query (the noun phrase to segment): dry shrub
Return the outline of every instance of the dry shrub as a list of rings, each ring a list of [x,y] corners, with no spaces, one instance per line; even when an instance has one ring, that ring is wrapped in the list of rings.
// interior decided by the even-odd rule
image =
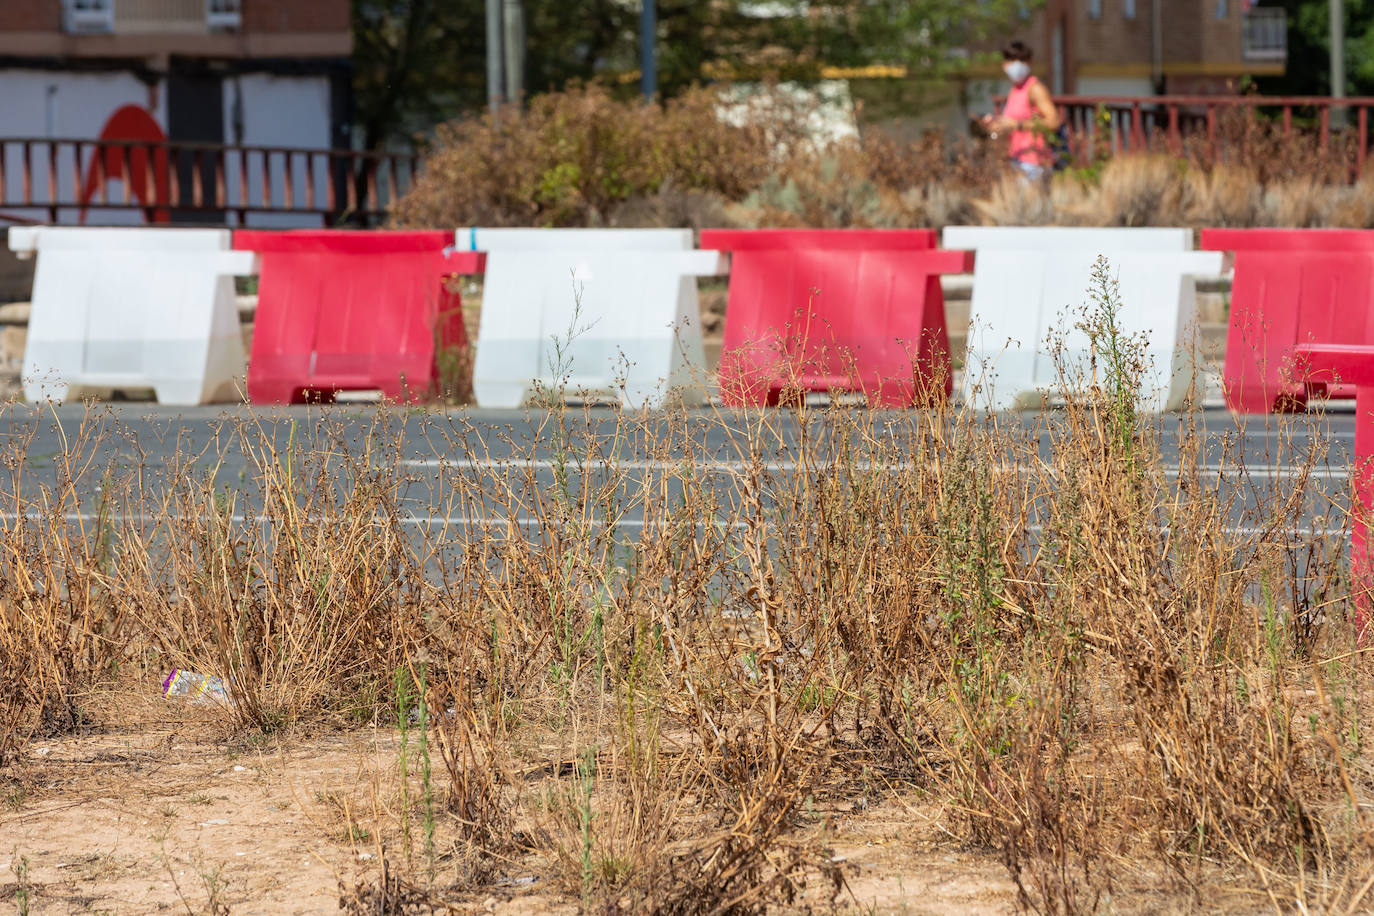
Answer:
[[[1306,119],[1299,110],[1289,133],[1285,135],[1278,112],[1236,107],[1219,112],[1212,140],[1200,123],[1185,137],[1183,152],[1196,169],[1204,172],[1220,166],[1239,166],[1255,170],[1257,179],[1265,184],[1296,178],[1311,177],[1325,184],[1339,184],[1347,180],[1349,164],[1354,161],[1356,137],[1354,131],[1333,131],[1324,145],[1321,140],[1314,110]]]
[[[1263,192],[1263,214],[1261,218],[1265,225],[1287,228],[1311,228],[1329,225],[1339,192],[1318,182],[1314,177],[1306,176],[1270,184]]]
[[[376,878],[356,881],[350,887],[340,878],[338,904],[339,912],[345,916],[411,916],[452,912],[435,895],[406,874],[405,868],[383,853]]]
[[[730,219],[735,225],[834,228],[861,227],[889,228],[934,227],[971,222],[975,216],[969,197],[1005,172],[1005,163],[991,155],[990,148],[947,143],[936,133],[926,133],[918,143],[904,144],[877,130],[866,133],[861,141],[839,141],[819,150],[800,148],[745,198],[728,209]]]
[[[1050,182],[1048,191],[1010,175],[1003,146],[927,132],[911,143],[870,127],[860,139],[818,144],[805,136],[806,111],[786,96],[750,109],[748,120],[724,120],[718,93],[704,88],[660,105],[616,101],[604,88],[593,87],[535,97],[526,109],[445,125],[419,181],[392,211],[398,225],[444,227],[459,225],[673,227],[747,226],[824,227],[938,227],[978,222],[993,225],[1210,226],[1374,226],[1363,185],[1345,188],[1352,138],[1337,132],[1324,148],[1309,125],[1298,124],[1287,138],[1278,123],[1254,112],[1228,111],[1218,121],[1215,144],[1202,133],[1189,133],[1180,150],[1169,152],[1157,141],[1153,151],[1115,155],[1103,147]]]
[[[1328,221],[1330,226],[1343,228],[1364,229],[1374,228],[1374,173],[1368,172],[1352,186],[1336,188],[1329,191],[1330,199]]]
[[[1006,586],[982,589],[991,608],[1013,609],[1023,624],[990,641],[989,664],[1017,684],[1010,704],[995,690],[991,710],[960,719],[982,725],[979,743],[954,747],[958,780],[974,814],[969,827],[985,842],[1000,844],[1026,906],[1045,912],[1092,911],[1125,880],[1155,881],[1145,863],[1150,858],[1194,888],[1207,880],[1205,862],[1229,862],[1253,869],[1253,880],[1273,893],[1302,894],[1302,872],[1316,867],[1347,871],[1370,834],[1337,830],[1340,820],[1320,822],[1315,799],[1339,799],[1349,791],[1327,762],[1332,744],[1321,735],[1297,733],[1304,714],[1335,714],[1321,695],[1304,711],[1293,701],[1293,683],[1309,678],[1310,633],[1299,624],[1342,573],[1323,564],[1307,579],[1290,565],[1293,545],[1219,526],[1219,518],[1245,518],[1233,495],[1208,487],[1199,469],[1201,444],[1183,428],[1178,479],[1163,475],[1158,434],[1136,417],[1133,396],[1146,353],[1128,341],[1114,341],[1109,316],[1119,305],[1105,264],[1094,281],[1095,307],[1083,320],[1099,344],[1092,382],[1049,434],[1048,477],[1027,502],[1041,506],[1041,544],[1016,551],[1044,558],[1020,569],[1007,555],[993,557],[994,578],[1020,583],[1020,594]],[[1299,486],[1291,492],[1276,491],[1260,517],[1276,533],[1296,528],[1308,503]],[[1293,589],[1287,610],[1257,604],[1256,583],[1285,582]],[[1322,453],[1296,451],[1291,460],[1311,469]]]
[[[756,106],[745,119],[723,120],[717,92],[697,90],[659,105],[617,101],[601,87],[591,87],[536,97],[526,110],[444,125],[419,181],[392,211],[396,224],[408,226],[705,226],[727,225],[890,226],[941,225],[971,214],[960,196],[986,185],[1006,168],[999,150],[949,141],[937,132],[928,132],[916,143],[903,143],[877,130],[861,139],[819,146],[804,136],[805,112],[783,94],[772,104]]]
[[[1007,174],[993,186],[986,199],[973,200],[973,207],[978,212],[982,224],[996,226],[1029,226],[1052,225],[1057,219],[1049,189],[1041,183],[1028,181],[1018,175]]]
[[[162,496],[157,525],[125,533],[115,585],[166,664],[216,676],[227,682],[231,698],[229,714],[244,727],[268,731],[305,719],[347,715],[365,721],[392,704],[391,678],[415,643],[424,605],[424,589],[398,520],[399,453],[381,425],[351,449],[335,451],[326,441],[297,442],[293,425],[285,443],[257,424],[246,423],[235,431],[258,485],[245,493],[230,497],[188,467],[181,486]]]
[[[1164,156],[1145,154],[1137,156],[1117,157],[1106,163],[1099,176],[1097,193],[1089,206],[1087,217],[1097,219],[1101,225],[1130,227],[1147,226],[1177,226],[1183,224],[1182,206],[1185,195],[1183,176],[1185,171],[1180,161]]]
[[[655,192],[627,198],[612,208],[606,221],[608,226],[625,228],[686,227],[696,230],[727,225],[725,201],[717,192],[699,189],[680,189],[669,179]]]
[[[1187,209],[1188,219],[1195,225],[1222,227],[1251,227],[1259,224],[1262,211],[1262,192],[1257,173],[1251,167],[1219,164],[1206,171],[1194,170],[1188,174]]]
[[[13,514],[4,520],[0,544],[0,773],[19,760],[28,741],[36,735],[51,737],[71,733],[90,724],[84,705],[85,694],[105,677],[124,654],[125,619],[105,576],[116,555],[109,515],[111,505],[102,491],[96,518],[73,530],[66,517],[89,506],[86,481],[101,471],[96,456],[102,443],[114,435],[105,415],[90,413],[71,431],[62,430],[60,450],[49,459],[54,470],[52,485],[36,492],[27,484],[26,467],[36,427],[14,433],[4,447],[3,463],[10,473],[0,500]]]
[[[925,224],[932,227],[973,224],[978,214],[972,200],[970,190],[951,187],[934,181],[920,188],[913,188],[903,193],[906,208],[925,214]]]
[[[866,175],[881,187],[899,191],[938,184],[947,187],[968,190],[984,187],[1007,169],[1004,150],[996,144],[984,143],[971,144],[959,138],[951,138],[939,131],[926,131],[914,142],[909,142],[876,128],[868,128],[862,136]]]
[[[909,205],[920,200],[882,187],[863,173],[864,153],[857,145],[845,144],[832,147],[822,156],[803,162],[793,161],[786,172],[768,176],[761,186],[728,211],[731,221],[738,225],[826,228],[866,227],[893,228],[926,225],[925,214]]]
[[[497,473],[500,483],[454,478],[464,502],[504,516],[517,508],[539,522],[536,535],[467,541],[452,582],[456,590],[435,609],[437,663],[448,675],[432,701],[455,709],[435,722],[435,734],[451,776],[450,801],[470,861],[481,863],[522,851],[549,863],[565,889],[593,912],[754,913],[791,900],[817,871],[839,881],[823,846],[794,835],[798,806],[825,773],[827,757],[803,700],[814,672],[787,670],[780,662],[778,625],[742,626],[734,610],[771,566],[761,524],[742,541],[753,576],[735,570],[719,539],[697,550],[698,522],[712,512],[704,489],[688,488],[684,504],[667,500],[653,474],[639,487],[617,474],[571,480],[559,474],[548,488],[516,466]],[[560,467],[598,460],[604,444],[560,419],[544,431]],[[646,429],[631,434],[649,454],[667,461],[684,442],[675,428],[658,440]],[[623,499],[643,506],[646,524],[641,537],[615,533]],[[518,736],[534,725],[545,744],[529,755]],[[477,460],[466,436],[455,429],[453,453]],[[717,586],[734,596],[723,604],[707,599]],[[589,510],[595,510],[612,524],[589,524]]]
[[[522,112],[509,111],[442,126],[421,178],[392,211],[396,224],[416,227],[601,225],[625,202],[658,194],[669,186],[682,192],[705,191],[736,201],[757,186],[792,148],[802,143],[797,119],[778,114],[764,123],[726,124],[718,115],[717,95],[705,90],[690,92],[659,105],[616,101],[603,87],[590,87],[534,97]]]

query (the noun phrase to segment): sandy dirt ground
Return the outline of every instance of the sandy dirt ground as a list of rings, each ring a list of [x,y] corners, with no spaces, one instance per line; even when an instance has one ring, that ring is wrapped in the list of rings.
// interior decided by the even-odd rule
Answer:
[[[25,897],[31,914],[102,913],[310,914],[339,912],[341,891],[377,879],[379,823],[395,823],[400,735],[392,729],[361,729],[343,734],[297,735],[259,741],[217,740],[205,723],[174,722],[141,729],[34,743],[22,789],[12,789],[0,812],[0,905],[13,913]],[[939,830],[942,811],[920,807],[922,802],[892,796],[880,801],[836,801],[828,812],[833,852],[843,861],[850,890],[836,901],[840,911],[891,913],[1004,913],[1012,911],[1013,888],[995,857],[963,850]],[[514,862],[481,887],[456,888],[441,856],[434,881],[455,912],[576,913],[577,900],[529,861]]]

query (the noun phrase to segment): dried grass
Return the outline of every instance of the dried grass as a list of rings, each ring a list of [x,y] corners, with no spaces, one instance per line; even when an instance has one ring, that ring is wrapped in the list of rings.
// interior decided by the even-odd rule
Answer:
[[[1328,224],[1333,227],[1364,229],[1374,228],[1374,171],[1362,177],[1360,181],[1348,187],[1340,187],[1329,190],[1330,198]]]
[[[1100,342],[1093,378],[1059,411],[1023,427],[948,408],[884,415],[839,407],[741,415],[543,412],[534,436],[500,441],[455,413],[410,418],[450,464],[404,470],[399,418],[384,414],[359,426],[225,425],[218,446],[247,458],[248,478],[231,487],[196,473],[186,452],[161,484],[134,474],[107,482],[108,521],[95,541],[65,521],[63,494],[84,485],[101,444],[98,424],[70,444],[70,477],[27,478],[23,440],[13,447],[5,487],[5,611],[0,646],[45,651],[1,737],[17,764],[48,695],[73,699],[116,651],[127,677],[146,679],[172,663],[228,677],[234,732],[389,720],[413,731],[397,798],[379,798],[372,821],[377,848],[396,850],[380,879],[342,894],[352,912],[474,902],[512,861],[545,877],[560,897],[590,912],[761,913],[788,905],[826,906],[846,885],[809,800],[871,779],[946,802],[944,831],[1002,857],[1027,909],[1080,913],[1168,896],[1187,907],[1215,892],[1297,908],[1369,906],[1371,768],[1366,743],[1370,659],[1353,646],[1340,549],[1298,532],[1299,524],[1342,529],[1344,507],[1325,503],[1309,472],[1244,488],[1218,485],[1203,464],[1243,465],[1226,442],[1204,455],[1196,415],[1156,420],[1134,413],[1140,353],[1105,330],[1113,295],[1104,285],[1099,312],[1084,317]],[[1269,461],[1312,472],[1325,460],[1304,418],[1287,418],[1271,432]],[[404,523],[415,500],[446,518],[495,519],[493,526]],[[1175,423],[1182,458],[1171,472],[1160,442]],[[408,683],[425,703],[407,707]]]
[[[1027,181],[1017,175],[1005,175],[994,185],[986,198],[973,200],[973,207],[979,213],[981,224],[996,226],[1034,226],[1054,224],[1056,215],[1053,199],[1048,188],[1040,183]]]
[[[1186,193],[1184,178],[1186,172],[1180,161],[1157,155],[1116,157],[1105,164],[1098,180],[1097,193],[1085,208],[1086,213],[1100,220],[1102,225],[1129,227],[1154,226],[1176,226],[1184,224],[1183,204]]]
[[[1300,177],[1284,182],[1271,185],[1263,191],[1261,220],[1267,225],[1288,228],[1313,228],[1331,225],[1336,189],[1325,186],[1312,177]]]
[[[1187,217],[1192,225],[1222,227],[1248,227],[1260,224],[1263,196],[1256,172],[1249,167],[1220,164],[1206,171],[1189,172],[1187,183]]]
[[[52,483],[31,496],[23,491],[25,464],[37,427],[13,434],[4,447],[3,464],[14,480],[2,502],[9,515],[0,538],[0,779],[6,768],[19,762],[24,747],[33,737],[69,734],[90,724],[81,696],[104,678],[124,658],[126,615],[102,575],[114,561],[115,549],[110,518],[111,503],[101,493],[95,518],[72,530],[65,517],[86,507],[86,482],[100,474],[95,452],[113,433],[104,415],[92,411],[69,435],[62,435],[61,449],[51,457]]]

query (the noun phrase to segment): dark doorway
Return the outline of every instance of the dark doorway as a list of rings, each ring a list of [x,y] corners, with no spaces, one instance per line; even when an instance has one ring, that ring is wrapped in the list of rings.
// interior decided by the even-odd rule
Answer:
[[[223,75],[200,62],[173,57],[170,64],[167,86],[168,136],[172,144],[187,143],[224,144]],[[223,224],[225,220],[224,210],[207,209],[216,201],[216,164],[220,158],[219,151],[183,149],[176,154],[175,168],[178,187],[174,193],[176,206],[171,213],[171,222]],[[197,204],[197,174],[199,178],[199,204]]]

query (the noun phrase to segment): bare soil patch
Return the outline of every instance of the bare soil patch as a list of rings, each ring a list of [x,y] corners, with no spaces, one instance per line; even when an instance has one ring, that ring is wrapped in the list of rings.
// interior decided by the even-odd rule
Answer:
[[[398,782],[399,733],[393,728],[367,728],[338,734],[296,735],[250,742],[215,737],[203,724],[187,722],[38,742],[32,748],[25,789],[0,815],[0,901],[13,906],[19,890],[16,872],[26,873],[30,913],[213,913],[212,900],[236,914],[310,914],[339,912],[341,891],[375,884],[379,871],[380,844],[393,839],[375,815],[392,807]],[[813,830],[830,829],[830,847],[844,866],[849,888],[834,901],[840,912],[1006,914],[1014,909],[1015,890],[995,855],[969,851],[940,830],[941,809],[926,801],[897,797],[818,801],[806,818]],[[515,857],[481,881],[465,886],[452,854],[440,856],[433,898],[460,912],[576,913],[579,903],[535,856]],[[823,901],[798,900],[802,912]]]

